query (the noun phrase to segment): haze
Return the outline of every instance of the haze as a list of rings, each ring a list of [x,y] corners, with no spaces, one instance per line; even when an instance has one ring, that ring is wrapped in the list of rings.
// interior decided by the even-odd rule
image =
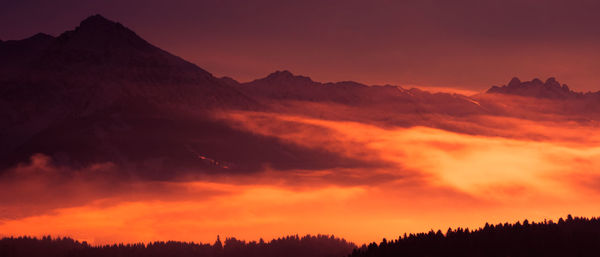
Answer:
[[[600,89],[600,80],[596,72],[600,66],[600,26],[600,4],[596,1],[536,0],[480,1],[476,0],[446,1],[441,0],[425,1],[286,1],[264,0],[248,2],[235,0],[217,1],[95,1],[62,0],[49,2],[28,0],[24,1],[3,1],[3,7],[0,11],[0,40],[19,39],[41,32],[58,35],[91,14],[99,13],[126,24],[150,42],[203,67],[218,76],[229,76],[241,81],[247,81],[264,76],[275,70],[288,69],[300,74],[306,74],[318,81],[336,81],[351,80],[369,84],[411,85],[460,88],[480,92],[492,85],[500,85],[511,77],[532,78],[556,77],[578,91],[595,91]]]

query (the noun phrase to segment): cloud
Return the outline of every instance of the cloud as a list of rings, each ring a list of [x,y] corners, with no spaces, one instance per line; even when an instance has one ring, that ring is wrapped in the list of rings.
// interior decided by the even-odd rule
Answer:
[[[108,162],[76,168],[55,166],[48,157],[37,155],[28,163],[20,165],[1,177],[3,209],[0,230],[7,235],[68,235],[95,243],[130,242],[156,240],[212,241],[217,234],[253,240],[297,233],[331,233],[362,244],[382,237],[393,238],[405,232],[416,232],[458,226],[478,227],[487,222],[502,222],[522,219],[541,220],[571,213],[584,216],[595,215],[600,209],[595,203],[598,198],[597,182],[600,152],[600,142],[593,134],[595,127],[588,124],[540,120],[527,120],[509,117],[473,116],[457,122],[464,129],[475,133],[462,133],[422,126],[384,126],[354,121],[317,119],[306,116],[251,112],[217,114],[234,128],[265,137],[274,137],[287,145],[296,145],[304,149],[330,152],[342,158],[370,165],[351,165],[340,167],[278,169],[274,166],[265,166],[254,172],[199,173],[194,176],[181,175],[170,180],[122,179],[123,167]]]
[[[530,194],[533,198],[542,196],[557,197],[561,194],[572,197],[579,196],[581,192],[570,191],[571,185],[555,177],[573,168],[573,164],[585,165],[577,169],[594,169],[596,163],[592,161],[600,150],[598,136],[594,136],[595,127],[576,123],[542,122],[513,118],[484,116],[475,118],[471,123],[463,122],[464,127],[487,128],[486,133],[462,134],[427,127],[397,128],[385,128],[351,121],[330,121],[298,116],[279,115],[254,113],[244,115],[234,114],[229,117],[243,123],[245,128],[254,132],[277,137],[312,148],[318,147],[342,154],[348,158],[387,163],[388,166],[378,169],[357,171],[357,181],[368,181],[368,176],[383,177],[386,182],[400,181],[425,182],[420,185],[433,191],[438,187],[448,187],[484,199],[505,201],[515,196],[515,192]],[[311,130],[281,131],[281,125],[289,122],[302,123],[322,127],[321,131],[330,131],[322,135]],[[261,122],[265,117],[269,117],[269,123]],[[494,197],[482,197],[490,193]],[[331,184],[341,180],[332,179]]]
[[[3,191],[0,195],[0,200],[3,204],[0,208],[0,219],[16,219],[36,215],[51,213],[57,209],[88,205],[88,204],[113,205],[125,201],[134,201],[147,199],[162,200],[185,199],[191,197],[198,199],[205,199],[223,192],[215,188],[200,190],[173,182],[165,181],[152,181],[136,179],[122,175],[124,170],[111,163],[101,163],[79,168],[74,168],[54,165],[50,157],[40,154],[31,157],[31,161],[17,166],[4,172],[0,177],[0,187]]]

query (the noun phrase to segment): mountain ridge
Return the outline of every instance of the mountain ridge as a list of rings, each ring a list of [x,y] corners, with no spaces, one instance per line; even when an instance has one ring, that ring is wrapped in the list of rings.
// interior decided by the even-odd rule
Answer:
[[[181,165],[184,170],[199,165],[204,169],[213,171],[218,168],[207,166],[205,159],[217,160],[252,172],[267,164],[280,169],[304,168],[343,167],[357,163],[325,151],[317,151],[248,132],[215,118],[216,114],[225,111],[261,111],[293,115],[301,115],[323,119],[357,121],[382,126],[426,126],[464,133],[483,133],[479,130],[471,131],[446,119],[467,119],[476,115],[492,115],[527,118],[542,117],[514,111],[514,107],[502,105],[492,92],[478,98],[458,94],[438,93],[389,85],[367,85],[351,81],[325,83],[313,81],[310,77],[295,75],[287,70],[276,71],[263,78],[241,83],[230,77],[218,78],[194,64],[154,46],[123,25],[95,14],[81,22],[79,26],[56,37],[39,33],[27,39],[0,43],[0,57],[8,56],[14,60],[23,59],[13,65],[9,60],[0,58],[0,74],[10,74],[0,77],[0,117],[5,122],[0,125],[0,166],[26,162],[33,154],[40,153],[53,157],[69,156],[73,163],[115,162],[135,166],[148,160],[160,160],[167,165]],[[552,106],[541,110],[567,116],[576,114],[580,120],[592,120],[600,110],[595,98],[589,97],[585,101],[566,108]],[[568,87],[558,86],[556,80],[547,80],[548,88],[571,92]],[[522,83],[515,80],[509,88],[520,88]],[[534,105],[531,112],[538,113],[541,109]],[[206,158],[198,161],[197,155],[202,155]],[[535,85],[544,83],[533,81]]]
[[[219,112],[235,110],[251,111],[264,110],[264,106],[241,91],[230,81],[219,79],[195,65],[150,44],[125,27],[100,16],[94,16],[85,20],[75,29],[49,39],[49,44],[33,54],[24,65],[0,70],[12,75],[0,77],[0,117],[4,121],[0,126],[0,174],[21,163],[27,163],[34,154],[44,154],[61,166],[82,167],[99,163],[113,163],[134,176],[146,179],[168,180],[179,174],[221,172],[255,172],[266,166],[282,170],[291,169],[319,169],[368,164],[320,149],[312,149],[241,129],[215,117]],[[6,52],[6,43],[1,43],[0,53]],[[20,40],[14,43],[29,48]],[[214,165],[218,163],[228,163],[224,166]]]
[[[588,92],[586,93],[573,91],[565,84],[561,84],[553,77],[548,78],[545,82],[537,78],[535,78],[530,81],[522,81],[518,78],[514,77],[508,84],[501,86],[493,86],[485,92],[487,93],[494,94],[505,94],[539,98],[556,99],[570,99],[594,96],[600,96],[600,91],[596,92]]]
[[[248,82],[241,83],[234,80],[218,79],[205,70],[194,64],[150,44],[134,32],[120,23],[109,20],[97,13],[83,20],[75,29],[66,31],[55,37],[42,33],[38,33],[26,39],[2,41],[0,45],[0,55],[3,59],[13,61],[17,58],[6,58],[6,52],[16,52],[11,49],[1,51],[9,45],[27,45],[31,43],[40,41],[44,44],[51,44],[51,52],[61,52],[60,59],[54,54],[46,54],[46,61],[36,66],[46,69],[58,59],[76,63],[93,61],[96,65],[107,61],[101,58],[107,58],[111,56],[116,56],[117,63],[124,65],[147,65],[151,63],[162,63],[178,65],[193,73],[198,73],[214,82],[227,86],[234,86],[240,84],[246,86],[254,86],[258,84],[275,83],[298,86],[303,85],[316,86],[314,85],[339,86],[355,89],[361,87],[379,89],[386,86],[371,86],[352,81],[329,82],[325,83],[313,81],[309,76],[295,75],[288,70],[278,70],[264,77]],[[599,94],[599,92],[582,93],[573,91],[565,85],[561,85],[553,78],[549,78],[545,83],[538,79],[522,82],[517,77],[504,86],[492,86],[485,93],[499,93],[541,98],[564,99]],[[139,59],[130,55],[131,51],[126,49],[132,49],[139,52],[157,51],[169,57],[162,61],[144,58]],[[30,51],[33,47],[48,49],[40,45],[27,47],[13,55],[20,56],[27,51],[35,53],[40,51]],[[388,86],[388,89],[396,88],[400,91],[408,91],[413,89],[405,89],[400,86]],[[105,51],[111,47],[117,50]]]

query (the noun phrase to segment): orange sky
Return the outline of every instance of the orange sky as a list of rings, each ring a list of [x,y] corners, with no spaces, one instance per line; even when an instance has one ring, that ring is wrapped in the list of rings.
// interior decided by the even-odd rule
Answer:
[[[261,134],[279,137],[286,141],[313,148],[322,148],[353,158],[386,164],[371,168],[349,168],[330,170],[307,170],[279,171],[268,168],[257,174],[235,175],[209,175],[196,181],[166,182],[134,182],[125,190],[108,193],[111,189],[101,182],[74,178],[62,182],[60,189],[74,202],[69,206],[35,211],[34,207],[29,208],[25,195],[53,190],[55,185],[51,177],[61,173],[42,156],[35,157],[32,162],[11,171],[24,177],[2,183],[11,186],[8,194],[21,195],[21,201],[8,202],[0,210],[5,213],[31,209],[29,214],[4,218],[0,222],[0,230],[3,235],[51,235],[69,236],[97,244],[104,243],[173,240],[213,242],[217,235],[235,237],[248,240],[267,239],[289,234],[324,233],[343,237],[360,244],[387,238],[394,238],[406,232],[418,232],[457,226],[479,227],[486,222],[510,222],[527,218],[531,220],[555,219],[568,214],[594,217],[600,210],[597,184],[600,178],[600,139],[594,127],[549,124],[509,118],[488,118],[503,119],[522,134],[543,134],[551,139],[540,141],[460,134],[426,127],[400,128],[384,128],[353,122],[341,122],[259,113],[231,113],[224,116],[237,126]],[[300,122],[328,132],[320,134],[310,130],[285,130],[289,122]],[[38,180],[27,179],[29,174],[46,176]],[[102,169],[102,164],[85,169]],[[78,196],[85,197],[85,201],[76,201]]]
[[[435,103],[440,113],[394,112],[402,103],[395,102],[376,111],[327,103],[284,103],[273,110],[303,108],[290,112],[330,120],[266,113],[240,112],[220,113],[216,116],[238,129],[312,149],[321,150],[369,165],[331,169],[301,170],[278,170],[265,164],[258,172],[245,170],[226,173],[187,172],[201,175],[158,182],[116,174],[135,174],[112,163],[99,163],[72,169],[53,165],[49,156],[33,155],[31,161],[10,169],[0,177],[0,235],[69,236],[95,244],[165,240],[213,242],[217,235],[256,240],[295,234],[332,234],[360,244],[417,232],[460,226],[479,227],[486,223],[555,219],[568,215],[595,216],[600,212],[600,143],[599,124],[587,101],[564,107],[550,100],[488,95],[470,99],[475,106],[494,97],[492,108],[512,117],[465,115],[444,116],[453,103]],[[472,95],[508,82],[514,76],[524,79],[555,77],[575,91],[600,91],[600,1],[546,0],[461,1],[315,0],[296,1],[262,0],[183,1],[135,0],[125,1],[33,0],[29,1],[6,1],[0,9],[0,40],[22,39],[40,32],[56,35],[71,29],[86,17],[98,13],[123,24],[152,44],[196,64],[216,76],[229,76],[242,82],[260,78],[276,70],[287,70],[323,82],[351,80],[367,84],[388,84]],[[281,149],[282,155],[294,155]]]

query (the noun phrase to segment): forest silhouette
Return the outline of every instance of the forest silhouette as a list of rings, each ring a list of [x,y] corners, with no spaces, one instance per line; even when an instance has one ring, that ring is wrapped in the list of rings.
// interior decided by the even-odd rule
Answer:
[[[0,240],[0,256],[5,257],[43,256],[52,257],[67,257],[88,256],[92,257],[121,256],[162,256],[185,257],[189,256],[208,257],[274,257],[278,256],[299,257],[303,256],[320,257],[383,257],[387,256],[470,257],[493,257],[574,256],[598,256],[600,249],[600,218],[573,217],[569,214],[566,219],[561,218],[556,222],[549,220],[537,223],[526,220],[512,224],[507,223],[494,225],[486,223],[484,227],[473,230],[466,228],[448,229],[446,233],[431,230],[427,233],[405,234],[397,239],[391,240],[383,239],[379,244],[373,243],[359,247],[343,239],[327,235],[305,236],[301,237],[297,235],[278,238],[267,242],[263,240],[246,242],[232,237],[222,241],[218,238],[213,244],[169,241],[161,242],[94,246],[68,238],[54,238],[47,236],[41,238],[29,237],[8,237]]]
[[[537,223],[526,220],[512,224],[507,223],[494,225],[487,224],[483,227],[472,231],[462,228],[450,229],[444,234],[441,230],[425,233],[409,234],[390,241],[384,239],[379,244],[373,243],[354,250],[350,257],[384,256],[441,257],[508,257],[531,257],[542,256],[546,257],[585,256],[600,256],[600,220],[596,218],[582,218],[569,216],[565,219],[561,218],[556,222],[549,220]]]
[[[0,257],[29,257],[34,256],[57,257],[76,257],[80,256],[93,257],[104,257],[108,256],[115,257],[157,257],[161,256],[184,257],[192,256],[213,257],[276,257],[280,256],[299,257],[303,256],[326,257],[336,257],[348,255],[352,250],[356,249],[356,245],[343,239],[337,238],[332,235],[308,235],[301,237],[295,235],[276,239],[266,242],[262,240],[247,242],[232,237],[226,239],[222,242],[218,236],[214,244],[207,244],[175,241],[128,244],[117,244],[98,246],[93,246],[85,242],[80,242],[67,237],[61,238],[53,238],[47,235],[41,238],[29,237],[16,237],[4,238],[0,240]]]

